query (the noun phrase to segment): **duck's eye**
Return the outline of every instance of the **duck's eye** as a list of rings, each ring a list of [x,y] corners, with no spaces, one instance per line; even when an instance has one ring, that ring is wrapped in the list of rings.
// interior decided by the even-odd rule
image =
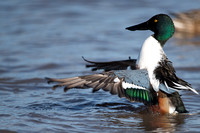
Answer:
[[[155,24],[158,20],[156,19],[154,20]]]

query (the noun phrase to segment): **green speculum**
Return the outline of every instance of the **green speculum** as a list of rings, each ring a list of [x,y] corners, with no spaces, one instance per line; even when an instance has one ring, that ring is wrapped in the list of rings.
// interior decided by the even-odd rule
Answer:
[[[151,101],[150,96],[151,98],[150,94],[151,96],[150,92],[146,91],[148,90],[143,90],[131,88],[127,88],[126,90],[125,88],[125,92],[126,96],[130,97],[130,99],[137,101],[143,102],[141,101],[145,102],[143,101],[150,102],[151,102],[150,99]]]

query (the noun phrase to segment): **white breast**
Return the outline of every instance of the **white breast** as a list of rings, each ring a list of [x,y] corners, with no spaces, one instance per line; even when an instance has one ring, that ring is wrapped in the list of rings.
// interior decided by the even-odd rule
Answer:
[[[160,84],[158,80],[156,79],[154,74],[153,73],[153,72],[158,65],[159,61],[161,61],[162,58],[165,54],[160,43],[152,36],[149,36],[145,41],[142,47],[137,61],[137,65],[139,69],[147,69],[149,75],[150,81],[155,91],[158,91],[159,89],[159,84]]]

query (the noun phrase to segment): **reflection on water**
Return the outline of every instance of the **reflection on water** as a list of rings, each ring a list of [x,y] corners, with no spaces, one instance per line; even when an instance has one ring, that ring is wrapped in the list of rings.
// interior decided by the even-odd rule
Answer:
[[[155,115],[149,115],[145,114],[147,115],[142,115],[142,119],[143,121],[139,124],[141,124],[140,126],[144,127],[146,131],[150,131],[161,132],[172,132],[176,131],[176,129],[177,127],[182,125],[183,123],[184,125],[185,117],[186,116],[182,115],[165,116]]]
[[[177,32],[175,33],[176,41],[175,39],[176,43],[176,44],[181,45],[186,45],[184,44],[189,45],[200,45],[200,34],[197,34],[193,35],[195,34],[190,34],[181,32]]]
[[[125,99],[121,99],[106,92],[100,91],[93,94],[90,89],[86,90],[70,90],[65,94],[61,88],[53,92],[43,77],[70,77],[93,73],[84,67],[85,63],[80,57],[83,56],[90,60],[104,61],[128,59],[128,57],[137,58],[139,49],[145,38],[153,33],[149,31],[141,32],[128,32],[123,29],[126,27],[143,21],[158,13],[168,13],[170,8],[173,12],[178,12],[192,8],[197,8],[199,5],[198,1],[190,1],[184,0],[177,8],[177,2],[173,0],[162,2],[155,0],[155,2],[126,0],[117,2],[113,0],[109,1],[104,0],[98,1],[85,0],[83,1],[76,0],[72,1],[51,1],[20,0],[16,1],[1,1],[0,4],[0,72],[0,132],[104,132],[140,132],[149,131],[156,132],[175,131],[182,132],[186,131],[191,132],[199,131],[200,116],[199,107],[199,103],[200,97],[190,92],[181,92],[186,108],[191,112],[188,114],[181,114],[169,116],[162,116],[150,113],[141,103],[131,103]],[[200,47],[197,45],[186,45],[192,43],[184,40],[180,43],[185,45],[177,45],[181,39],[169,39],[169,41],[164,48],[170,60],[172,60],[179,76],[191,83],[194,88],[200,90],[200,64],[199,55]],[[191,39],[195,41],[199,39]]]
[[[107,104],[106,105],[106,107],[109,108],[108,104],[109,105],[112,106],[118,104],[119,107],[117,109],[115,108],[117,111],[117,112],[106,114],[105,112],[104,117],[107,117],[108,121],[113,123],[114,125],[118,125],[126,127],[133,127],[133,129],[127,129],[130,131],[134,131],[139,129],[134,129],[135,126],[138,126],[136,127],[145,131],[162,132],[173,132],[177,130],[177,129],[175,128],[180,127],[185,123],[185,119],[188,118],[188,114],[168,115],[161,115],[150,112],[143,106],[138,107],[134,107],[130,105],[126,104],[128,105],[121,107],[121,104],[117,103],[104,103],[103,105]],[[123,110],[125,110],[128,112],[123,112],[119,113],[117,113]]]

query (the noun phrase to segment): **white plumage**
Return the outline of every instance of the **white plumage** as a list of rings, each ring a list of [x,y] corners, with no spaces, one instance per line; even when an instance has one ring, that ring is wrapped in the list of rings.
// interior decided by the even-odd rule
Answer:
[[[159,85],[160,83],[158,79],[156,79],[155,74],[153,72],[158,65],[159,62],[165,54],[160,43],[152,36],[151,36],[147,38],[142,46],[139,56],[137,60],[137,65],[139,69],[147,69],[149,76],[149,78],[154,90],[157,92],[159,89]]]

